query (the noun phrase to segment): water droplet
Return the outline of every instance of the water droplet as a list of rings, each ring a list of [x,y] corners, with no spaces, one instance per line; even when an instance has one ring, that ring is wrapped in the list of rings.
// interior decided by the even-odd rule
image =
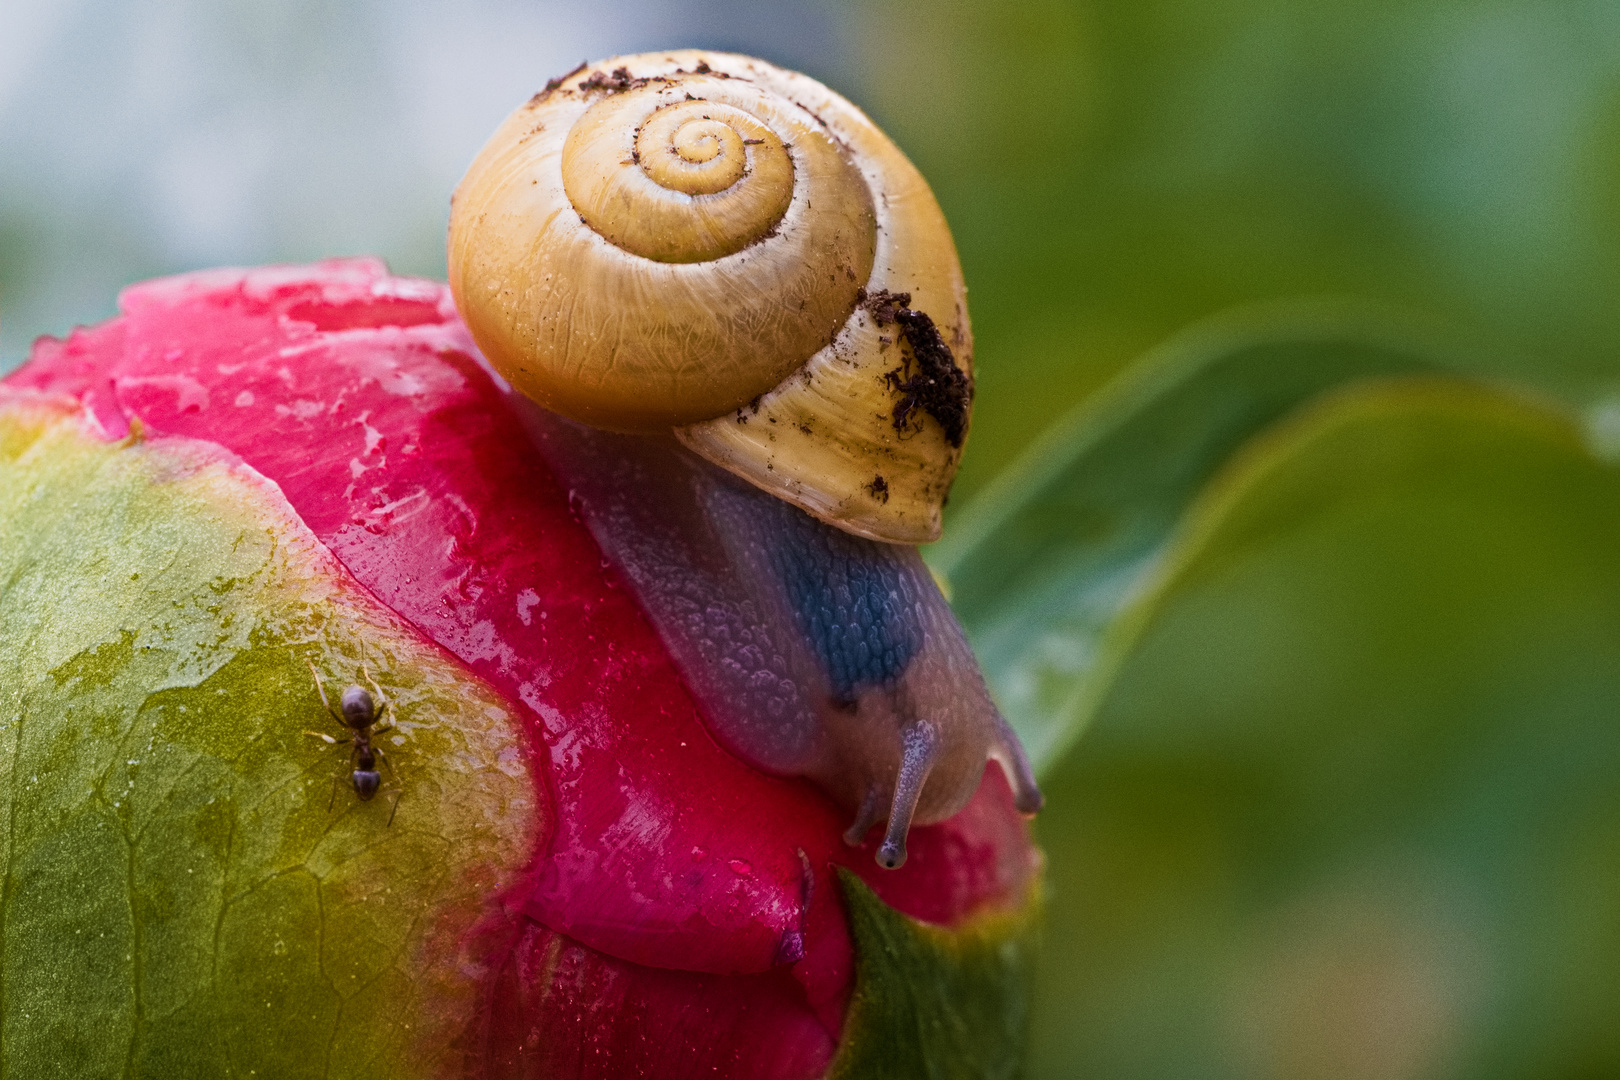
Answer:
[[[733,859],[728,864],[731,870],[740,877],[751,877],[753,872],[751,864],[745,860]]]

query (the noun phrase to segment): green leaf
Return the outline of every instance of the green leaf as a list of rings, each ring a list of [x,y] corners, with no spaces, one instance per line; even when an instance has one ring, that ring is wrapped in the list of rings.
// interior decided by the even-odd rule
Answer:
[[[918,921],[889,908],[857,875],[838,868],[857,958],[857,978],[838,1057],[828,1075],[831,1080],[995,1080],[1020,1076],[1027,1041],[1032,967],[1037,945],[1039,901],[1034,892],[1019,910],[982,914],[951,930]]]
[[[1353,380],[1434,369],[1437,350],[1412,336],[1390,332],[1349,311],[1324,308],[1280,316],[1274,312],[1247,313],[1191,332],[1150,356],[1105,392],[1058,424],[952,522],[945,539],[929,551],[929,563],[951,583],[952,601],[983,664],[991,689],[1040,771],[1050,767],[1074,741],[1094,709],[1112,663],[1103,639],[1109,626],[1152,576],[1185,509],[1239,445],[1312,397]]]
[[[1261,1080],[1304,1077],[1598,1077],[1620,1073],[1620,756],[1620,472],[1590,455],[1572,417],[1540,404],[1456,382],[1417,380],[1354,387],[1325,398],[1249,445],[1194,506],[1154,588],[1119,634],[1129,653],[1087,738],[1045,780],[1049,806],[1035,824],[1049,857],[1049,932],[1037,978],[1032,1076]]]
[[[476,1005],[474,973],[460,966],[462,942],[511,868],[526,863],[538,817],[509,716],[499,699],[357,586],[301,523],[273,485],[211,444],[175,439],[113,445],[94,440],[64,405],[10,396],[0,412],[0,904],[0,1072],[8,1076],[439,1076]],[[308,662],[324,670],[330,695],[368,670],[391,701],[395,732],[380,737],[402,792],[395,820],[389,794],[362,804],[344,782],[350,768],[347,751],[306,736],[306,728],[342,735],[318,699]]]

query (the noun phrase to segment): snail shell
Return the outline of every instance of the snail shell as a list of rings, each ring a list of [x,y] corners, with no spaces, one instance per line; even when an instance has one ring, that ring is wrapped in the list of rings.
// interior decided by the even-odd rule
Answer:
[[[972,346],[960,266],[944,217],[921,175],[861,111],[817,82],[745,56],[682,51],[609,59],[556,80],[508,118],[474,162],[452,201],[448,275],[459,309],[486,357],[516,388],[548,409],[596,427],[627,432],[669,431],[699,455],[840,529],[885,542],[917,544],[938,539],[943,503],[959,461],[970,415]]]

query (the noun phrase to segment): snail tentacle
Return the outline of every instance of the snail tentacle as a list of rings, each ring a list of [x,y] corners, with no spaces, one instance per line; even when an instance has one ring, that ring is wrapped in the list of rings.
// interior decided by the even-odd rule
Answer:
[[[1039,789],[1032,765],[1016,734],[998,709],[994,717],[994,723],[999,734],[999,741],[991,748],[990,757],[1001,764],[1013,790],[1015,807],[1022,813],[1032,815],[1040,811],[1044,804],[1044,798]]]
[[[842,837],[849,847],[859,847],[874,824],[879,820],[882,804],[882,788],[876,784],[868,784],[854,820]]]
[[[930,771],[939,751],[939,744],[934,727],[926,721],[920,720],[908,726],[902,734],[903,749],[900,769],[895,781],[893,797],[884,839],[877,853],[877,863],[889,869],[896,869],[903,865],[907,857],[906,838]]]

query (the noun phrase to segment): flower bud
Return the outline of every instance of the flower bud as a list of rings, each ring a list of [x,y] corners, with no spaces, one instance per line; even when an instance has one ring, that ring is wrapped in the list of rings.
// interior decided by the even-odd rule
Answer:
[[[117,319],[40,345],[0,387],[0,746],[11,773],[0,798],[9,826],[4,1056],[18,1076],[73,1057],[82,1076],[120,1070],[400,1076],[710,1076],[810,1078],[879,1061],[920,1074],[939,1055],[1017,1056],[1024,943],[1039,862],[996,763],[965,811],[912,832],[909,862],[892,873],[841,840],[845,814],[811,783],[759,773],[719,747],[634,593],[591,538],[438,284],[390,277],[374,260],[172,277],[127,289]]]

